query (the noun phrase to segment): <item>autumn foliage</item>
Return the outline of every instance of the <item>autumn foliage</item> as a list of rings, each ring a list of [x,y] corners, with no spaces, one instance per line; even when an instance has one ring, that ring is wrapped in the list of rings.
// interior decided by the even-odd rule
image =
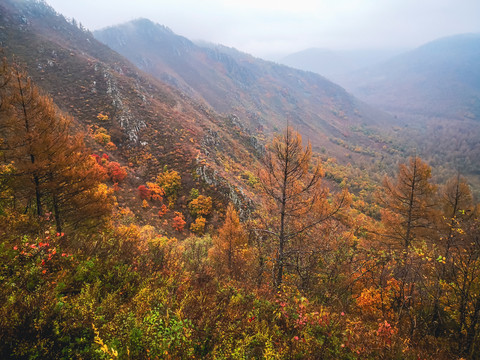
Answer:
[[[137,190],[138,192],[139,197],[143,200],[147,200],[151,198],[151,191],[144,185],[140,185]]]
[[[260,174],[260,183],[266,200],[267,208],[271,215],[264,218],[266,222],[265,227],[257,230],[273,239],[273,247],[270,251],[275,252],[274,275],[273,282],[277,288],[281,286],[287,265],[290,261],[290,254],[300,254],[302,250],[310,242],[304,240],[312,231],[317,230],[321,231],[321,225],[331,220],[349,203],[349,193],[345,190],[336,196],[334,201],[329,201],[329,190],[322,185],[323,171],[319,163],[313,165],[313,171],[310,171],[312,152],[310,143],[303,149],[301,134],[288,127],[283,133],[276,136],[270,145],[264,159],[264,168]],[[303,260],[298,265],[303,267]],[[312,236],[311,241],[316,241]]]
[[[209,215],[212,209],[212,201],[211,197],[206,196],[202,195],[199,195],[199,196],[192,200],[188,205],[191,213],[193,217],[200,216],[205,217]]]
[[[175,215],[172,220],[172,228],[179,232],[182,232],[186,223],[184,216],[179,212],[175,212]]]
[[[248,275],[253,259],[253,250],[248,245],[248,238],[247,233],[240,221],[237,213],[233,205],[229,204],[227,208],[226,216],[224,224],[218,231],[218,235],[213,238],[213,245],[209,251],[208,256],[217,272],[218,276],[229,276],[236,279],[241,279]]]
[[[114,183],[121,183],[126,178],[128,174],[125,166],[121,166],[118,162],[108,160],[110,159],[107,154],[103,154],[101,158],[98,154],[93,154],[92,156],[95,161],[102,172]]]
[[[222,193],[190,174],[165,168],[159,173],[156,167],[124,168],[123,161],[136,161],[135,154],[126,160],[118,154],[92,155],[83,142],[83,135],[75,132],[71,119],[60,112],[23,72],[5,63],[0,72],[0,339],[0,359],[113,359],[413,359],[480,359],[480,210],[467,179],[458,174],[443,184],[434,184],[431,167],[417,155],[399,165],[396,176],[363,187],[359,178],[350,181],[334,160],[318,158],[295,130],[288,128],[269,143],[258,169],[229,169],[242,185],[247,179],[254,204],[247,205],[231,193],[232,202],[224,209]],[[146,184],[128,190],[128,185],[140,178]],[[122,187],[113,195],[112,184],[123,181]],[[97,121],[112,121],[99,115]],[[352,195],[345,189],[353,183]],[[124,181],[130,172],[132,181]]]
[[[169,201],[169,203],[172,207],[177,198],[178,192],[181,188],[181,178],[178,172],[174,170],[169,170],[166,166],[161,174],[159,174],[156,179],[156,183],[159,187],[163,189],[165,195]]]
[[[205,230],[206,220],[206,219],[200,216],[201,217],[197,217],[193,223],[191,224],[190,229],[193,233],[200,235],[203,235]]]
[[[6,202],[8,208],[29,213],[33,211],[39,216],[53,214],[59,232],[67,222],[75,227],[82,223],[99,220],[110,211],[110,192],[102,187],[103,173],[95,164],[84,144],[82,135],[71,133],[71,120],[57,109],[50,98],[42,94],[26,74],[17,68],[5,65],[0,76],[3,86],[0,90],[2,99],[0,120],[2,152],[2,163],[6,170],[1,174],[7,197],[1,199]]]
[[[111,161],[113,162],[108,162],[107,166],[106,167],[108,175],[112,181],[112,182],[116,183],[120,183],[126,178],[127,174],[125,167],[123,167],[117,162]]]
[[[159,217],[162,217],[167,213],[168,209],[166,205],[165,204],[161,204],[163,205],[160,208],[160,209],[157,214],[158,214]]]

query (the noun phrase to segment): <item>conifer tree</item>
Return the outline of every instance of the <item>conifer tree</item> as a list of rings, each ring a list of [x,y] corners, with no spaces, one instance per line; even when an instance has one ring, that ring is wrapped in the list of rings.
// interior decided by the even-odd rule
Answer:
[[[440,222],[439,229],[440,238],[437,242],[442,252],[441,262],[439,262],[435,280],[435,286],[432,292],[433,302],[431,327],[434,334],[438,336],[444,325],[444,319],[441,313],[441,308],[440,303],[444,295],[445,290],[441,283],[461,283],[459,294],[460,302],[460,313],[466,314],[464,305],[465,299],[470,296],[468,287],[464,287],[462,279],[475,277],[475,267],[466,266],[462,269],[461,266],[470,262],[475,263],[475,254],[476,250],[470,236],[475,234],[465,234],[464,229],[472,230],[475,229],[475,221],[471,222],[478,214],[475,210],[472,193],[466,179],[459,174],[450,179],[441,190],[440,196],[440,200],[442,207],[438,221]],[[474,250],[465,256],[467,247]]]
[[[327,188],[322,186],[323,171],[319,163],[315,165],[310,170],[312,155],[312,151],[310,143],[303,149],[301,134],[288,127],[281,135],[276,136],[268,148],[264,160],[264,168],[259,177],[263,191],[266,196],[269,215],[269,222],[263,231],[267,233],[274,239],[275,247],[275,253],[274,285],[277,289],[281,286],[288,257],[292,252],[292,248],[294,241],[339,212],[341,208],[347,205],[349,197],[346,191],[340,194],[331,204],[328,200],[329,192]]]
[[[445,258],[447,262],[451,251],[450,250],[453,245],[454,233],[462,220],[471,215],[474,214],[473,197],[472,193],[466,179],[458,174],[458,175],[450,179],[442,189],[440,200],[443,206],[442,217],[444,228],[446,224],[446,228],[443,232],[445,241]]]
[[[396,251],[401,250],[399,264],[396,275],[400,282],[396,300],[399,318],[405,315],[405,308],[412,307],[415,301],[414,294],[415,285],[419,272],[417,271],[419,266],[411,255],[412,245],[422,240],[428,240],[433,230],[436,186],[430,183],[431,173],[431,168],[418,157],[410,157],[408,164],[400,164],[396,181],[386,177],[384,181],[384,193],[381,199],[385,207],[381,217],[387,230],[384,236]],[[415,320],[411,316],[411,330],[415,325]]]
[[[430,183],[431,175],[431,168],[418,157],[414,156],[409,159],[409,163],[400,165],[396,181],[386,177],[384,181],[384,195],[381,199],[386,208],[383,214],[383,219],[388,231],[388,237],[402,246],[405,253],[408,253],[410,247],[413,241],[424,236],[427,231],[431,226],[433,221],[432,216],[432,211],[435,204],[435,197],[436,186]]]
[[[58,110],[49,97],[42,94],[27,75],[16,67],[6,67],[4,75],[10,78],[8,85],[2,91],[2,116],[0,120],[0,126],[3,130],[2,145],[4,164],[14,164],[14,171],[4,175],[11,178],[9,182],[17,204],[28,211],[32,208],[39,217],[48,212],[53,212],[58,232],[62,230],[63,221],[67,220],[74,226],[87,219],[99,218],[109,211],[109,192],[101,188],[102,173],[84,146],[81,135],[72,135],[71,121]]]
[[[246,272],[249,262],[251,261],[252,253],[248,246],[248,237],[246,232],[240,221],[234,206],[230,203],[227,208],[224,225],[219,230],[218,235],[213,238],[213,245],[209,252],[209,257],[213,264],[219,274],[228,274],[234,278],[239,279],[241,274]]]

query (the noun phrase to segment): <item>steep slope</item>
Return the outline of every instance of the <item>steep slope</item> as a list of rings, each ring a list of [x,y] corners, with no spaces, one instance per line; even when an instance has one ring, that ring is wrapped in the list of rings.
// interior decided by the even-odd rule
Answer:
[[[399,114],[412,113],[428,116],[445,117],[459,119],[473,119],[480,120],[480,34],[465,34],[441,39],[429,43],[414,50],[403,54],[381,64],[347,75],[342,83],[357,96],[367,102],[378,106],[385,110]]]
[[[162,26],[145,19],[140,19],[125,24],[94,32],[95,37],[128,58],[143,70],[171,84],[187,94],[204,100],[216,110],[226,114],[234,114],[252,130],[263,129],[268,133],[286,126],[287,122],[296,127],[316,145],[332,149],[334,153],[341,154],[340,148],[328,139],[346,139],[353,144],[358,143],[370,144],[368,139],[351,131],[351,127],[363,125],[373,126],[386,121],[387,117],[381,113],[370,108],[350,95],[343,89],[320,76],[258,59],[251,56],[223,46],[207,45],[200,46]]]
[[[141,209],[136,192],[138,186],[152,180],[167,165],[181,174],[183,186],[177,207],[186,208],[186,196],[192,187],[200,188],[212,195],[219,204],[231,199],[241,209],[247,204],[249,196],[246,181],[240,177],[246,165],[254,164],[261,148],[259,141],[243,129],[235,125],[235,118],[220,117],[211,109],[194,101],[167,85],[142,72],[124,58],[96,40],[91,33],[68,21],[41,1],[22,1],[6,0],[0,3],[0,40],[4,54],[10,61],[14,60],[27,70],[35,82],[49,93],[59,107],[73,116],[77,128],[92,134],[101,127],[106,129],[117,149],[108,148],[94,142],[91,137],[87,138],[94,151],[108,153],[111,159],[129,167],[129,175],[118,197],[120,204],[143,211],[141,221],[156,213],[153,209],[149,212]],[[227,174],[225,163],[236,163]]]

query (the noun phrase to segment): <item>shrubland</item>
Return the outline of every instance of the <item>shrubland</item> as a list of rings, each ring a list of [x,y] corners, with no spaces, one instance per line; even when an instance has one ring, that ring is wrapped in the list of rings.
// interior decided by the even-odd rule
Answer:
[[[444,184],[433,184],[430,166],[416,156],[400,165],[396,176],[376,185],[364,176],[349,180],[332,159],[323,163],[294,129],[287,128],[269,143],[260,166],[246,171],[256,202],[247,217],[240,218],[238,209],[182,182],[182,174],[167,165],[144,185],[133,188],[137,209],[159,208],[160,225],[140,223],[131,210],[118,204],[119,187],[128,185],[129,169],[105,155],[99,156],[86,146],[84,139],[106,133],[81,134],[71,129],[69,119],[16,67],[5,63],[1,72],[0,207],[0,358],[103,359],[423,359],[480,358],[480,209],[465,178],[457,175]],[[328,177],[342,179],[337,187]],[[348,183],[358,187],[349,193]]]

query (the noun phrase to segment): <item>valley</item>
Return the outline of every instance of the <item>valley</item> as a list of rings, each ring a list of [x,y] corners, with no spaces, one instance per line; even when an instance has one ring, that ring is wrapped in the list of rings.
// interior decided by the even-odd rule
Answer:
[[[340,86],[323,75],[264,60],[226,46],[187,39],[167,27],[143,18],[91,32],[74,19],[69,19],[41,0],[2,0],[0,8],[0,208],[0,358],[90,359],[478,359],[480,332],[480,213],[478,51],[478,35],[462,35],[441,39],[390,58],[384,52],[330,65]],[[327,67],[330,53],[307,51],[300,55]]]

